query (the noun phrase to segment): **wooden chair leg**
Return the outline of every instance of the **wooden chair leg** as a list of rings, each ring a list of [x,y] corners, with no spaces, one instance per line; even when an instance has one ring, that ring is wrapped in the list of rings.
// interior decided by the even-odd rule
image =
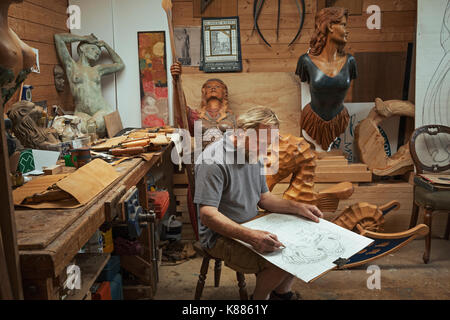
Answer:
[[[448,214],[447,223],[446,230],[444,238],[448,240],[449,240],[450,236],[450,211]]]
[[[248,295],[246,287],[245,277],[243,273],[239,272],[236,272],[236,274],[238,282],[240,299],[243,300],[248,300]]]
[[[423,260],[425,264],[429,262],[431,246],[432,220],[432,215],[433,209],[430,207],[425,207],[424,218],[424,222],[429,228],[429,234],[426,236],[425,241],[425,252],[423,256]]]
[[[208,270],[210,258],[206,257],[204,257],[202,263],[199,278],[196,289],[195,296],[195,300],[200,300],[203,290],[205,283],[206,277]]]
[[[419,212],[419,208],[420,208],[414,201],[413,203],[413,207],[410,221],[410,225],[409,227],[410,229],[417,225],[417,223]]]
[[[221,275],[222,261],[223,260],[217,259],[215,260],[214,277],[214,281],[215,287],[219,287]]]

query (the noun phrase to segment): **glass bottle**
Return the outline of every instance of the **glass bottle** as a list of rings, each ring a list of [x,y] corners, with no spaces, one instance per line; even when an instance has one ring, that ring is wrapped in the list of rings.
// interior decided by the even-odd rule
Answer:
[[[62,135],[62,142],[72,141],[75,137],[75,135],[74,131],[73,131],[70,123],[72,122],[69,120],[65,120],[64,122],[65,126]]]

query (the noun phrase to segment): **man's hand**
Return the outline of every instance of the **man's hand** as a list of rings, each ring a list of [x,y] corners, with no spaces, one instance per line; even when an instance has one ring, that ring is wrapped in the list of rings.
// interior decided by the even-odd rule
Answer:
[[[256,230],[251,230],[250,237],[248,242],[254,249],[260,253],[267,253],[272,252],[278,249],[282,246],[285,246],[278,240],[277,236],[271,233],[266,231]]]
[[[173,78],[176,79],[181,75],[182,71],[181,63],[180,62],[176,62],[170,67],[171,73]]]
[[[323,218],[323,213],[315,206],[310,204],[298,203],[296,202],[295,204],[297,208],[297,210],[296,214],[300,216],[302,216],[311,220],[315,222],[319,222],[319,218]]]

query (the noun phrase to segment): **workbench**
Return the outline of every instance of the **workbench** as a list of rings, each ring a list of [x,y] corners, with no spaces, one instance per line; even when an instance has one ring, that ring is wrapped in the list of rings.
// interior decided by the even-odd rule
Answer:
[[[140,158],[134,158],[119,164],[115,167],[120,176],[92,200],[84,206],[75,209],[53,210],[15,210],[15,217],[17,228],[17,235],[24,294],[25,299],[32,299],[55,300],[60,299],[60,290],[67,276],[66,268],[76,257],[77,263],[81,270],[82,284],[82,289],[77,291],[75,298],[83,298],[109,259],[110,254],[77,254],[80,250],[106,220],[105,213],[105,202],[112,198],[118,189],[127,190],[136,185],[139,190],[140,205],[148,210],[147,185],[146,176],[149,171],[158,170],[164,170],[164,180],[171,181],[173,168],[170,155],[173,145],[165,146],[160,152],[155,152],[150,160],[146,161]],[[145,223],[141,238],[153,241],[154,237],[149,234],[150,228]],[[137,257],[152,266],[148,260],[155,260],[154,254],[147,251],[142,257]],[[151,294],[155,294],[157,276],[152,275],[151,283]],[[175,201],[171,200],[171,209],[175,212]],[[147,249],[150,245],[146,240],[142,245]],[[150,270],[151,274],[156,274],[158,270]]]

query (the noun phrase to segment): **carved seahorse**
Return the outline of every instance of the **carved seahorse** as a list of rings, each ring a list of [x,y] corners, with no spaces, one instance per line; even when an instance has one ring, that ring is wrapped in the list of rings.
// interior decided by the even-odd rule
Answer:
[[[340,199],[345,199],[351,196],[353,192],[353,185],[348,182],[341,183],[320,192],[314,191],[314,175],[316,164],[316,153],[311,148],[309,143],[303,138],[290,135],[280,135],[278,152],[272,152],[269,156],[269,162],[268,166],[278,165],[278,172],[273,175],[267,175],[266,180],[270,191],[276,184],[287,177],[292,173],[292,177],[288,188],[282,198],[315,205],[323,211],[334,212],[337,208]]]

